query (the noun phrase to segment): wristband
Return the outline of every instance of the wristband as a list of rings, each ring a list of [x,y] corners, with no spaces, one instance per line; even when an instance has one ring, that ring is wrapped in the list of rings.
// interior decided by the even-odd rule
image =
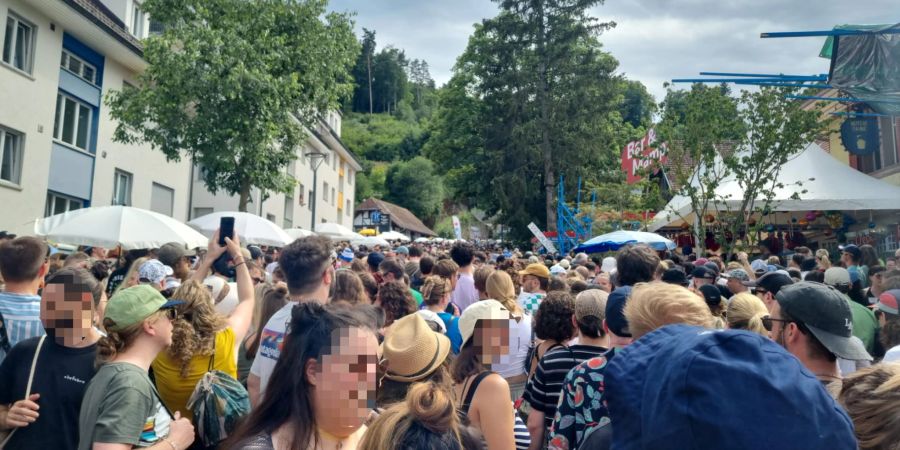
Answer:
[[[236,268],[241,265],[245,265],[247,263],[244,261],[242,261],[238,263],[233,266],[233,268]]]

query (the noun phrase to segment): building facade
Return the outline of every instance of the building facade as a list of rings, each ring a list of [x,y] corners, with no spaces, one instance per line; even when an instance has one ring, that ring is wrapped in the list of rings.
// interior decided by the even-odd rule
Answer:
[[[433,237],[437,234],[427,226],[409,210],[400,206],[380,199],[368,198],[356,207],[356,211],[352,225],[354,230],[358,232],[364,229],[373,229],[380,233],[392,231],[403,233],[413,239],[421,237]]]
[[[208,211],[237,210],[237,201],[225,195],[211,195],[197,179],[196,171],[186,157],[180,162],[168,162],[163,154],[147,145],[114,143],[113,134],[116,126],[103,100],[109,92],[135,86],[140,73],[146,69],[140,39],[147,37],[153,27],[137,0],[0,0],[0,18],[5,26],[0,36],[0,206],[0,229],[19,234],[32,234],[35,219],[79,208],[120,204],[151,210],[185,221]],[[361,167],[339,140],[340,114],[334,112],[323,117],[304,149],[298,149],[298,156],[313,147],[329,155],[318,170],[317,220],[351,223],[355,174]],[[308,162],[301,157],[288,169],[299,181],[293,195],[269,195],[259,209],[258,194],[250,209],[283,225],[308,227],[311,214],[308,201],[312,175]]]

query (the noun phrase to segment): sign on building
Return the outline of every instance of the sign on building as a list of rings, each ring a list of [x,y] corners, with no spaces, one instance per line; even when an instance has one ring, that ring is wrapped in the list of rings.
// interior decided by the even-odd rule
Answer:
[[[657,143],[657,137],[654,129],[651,128],[641,140],[630,142],[623,148],[621,166],[626,175],[626,180],[627,184],[633,184],[639,181],[644,170],[653,165],[655,168],[653,173],[657,173],[661,164],[665,164],[667,160],[667,147],[665,143]]]

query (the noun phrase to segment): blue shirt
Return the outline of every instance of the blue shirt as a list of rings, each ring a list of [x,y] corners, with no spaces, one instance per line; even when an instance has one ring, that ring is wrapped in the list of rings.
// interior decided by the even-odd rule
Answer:
[[[0,292],[0,313],[3,317],[6,332],[9,339],[10,346],[15,346],[18,342],[45,334],[40,318],[40,305],[41,297],[36,295],[25,295],[6,292]],[[0,362],[6,355],[0,350]]]
[[[445,312],[441,312],[437,314],[443,321],[447,329],[447,336],[451,343],[451,349],[454,354],[458,354],[462,343],[461,335],[458,324],[458,317],[456,317],[451,314]]]

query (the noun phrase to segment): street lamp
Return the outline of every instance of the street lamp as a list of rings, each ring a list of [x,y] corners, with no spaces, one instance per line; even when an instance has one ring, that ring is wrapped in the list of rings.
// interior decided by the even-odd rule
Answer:
[[[317,170],[327,156],[326,154],[315,150],[311,150],[303,154],[309,160],[314,172],[312,195],[310,199],[312,207],[311,212],[312,210],[311,225],[310,230],[315,232],[316,218],[316,195],[318,186],[317,179]]]

